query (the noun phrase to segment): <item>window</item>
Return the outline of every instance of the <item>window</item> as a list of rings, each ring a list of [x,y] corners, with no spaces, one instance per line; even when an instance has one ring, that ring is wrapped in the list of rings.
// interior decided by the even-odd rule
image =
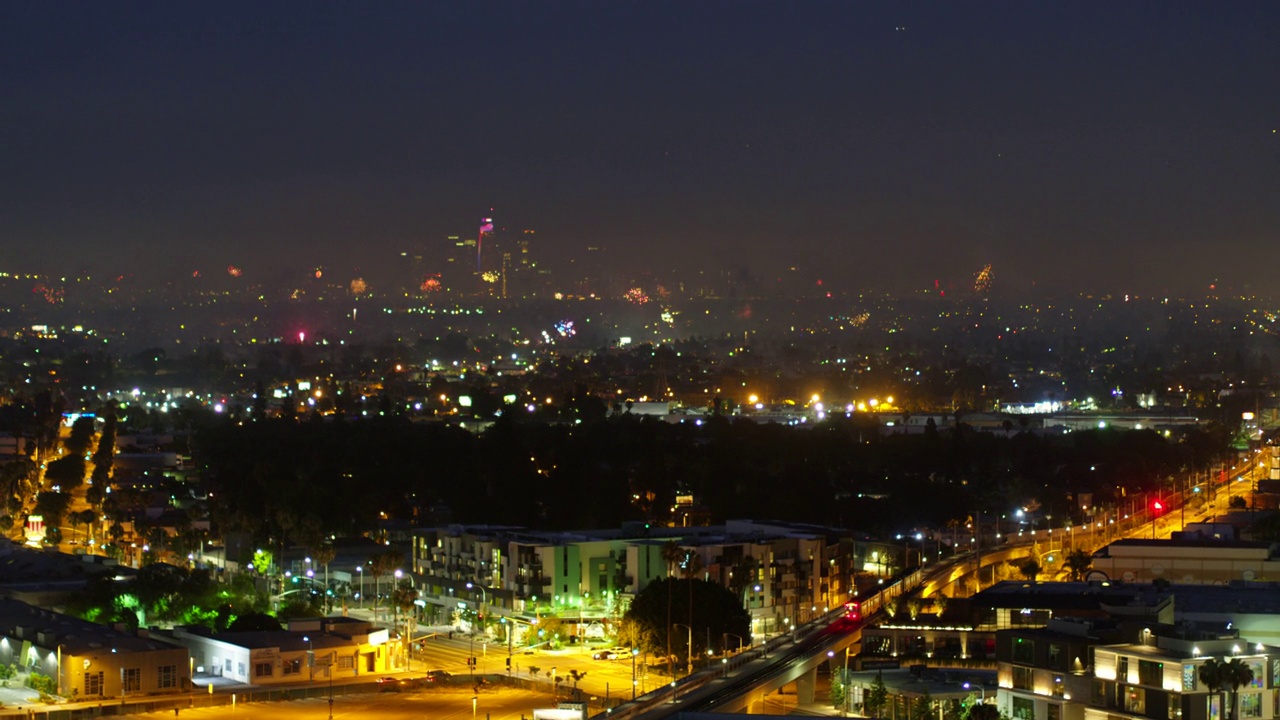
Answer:
[[[1143,688],[1134,686],[1125,686],[1122,690],[1122,695],[1124,706],[1124,710],[1131,713],[1140,714],[1145,714],[1145,691]]]
[[[1051,643],[1048,647],[1048,667],[1055,670],[1065,670],[1065,653],[1063,653],[1061,644]]]
[[[177,665],[167,665],[157,668],[157,687],[162,689],[177,687]]]
[[[891,638],[882,636],[864,636],[863,641],[863,648],[864,654],[872,656],[890,656],[892,643]]]
[[[1258,718],[1262,716],[1262,693],[1240,693],[1239,697],[1240,709],[1240,717],[1245,718]]]
[[[1116,661],[1116,680],[1122,683],[1128,681],[1129,663],[1129,658],[1124,656],[1117,656]]]
[[[237,662],[238,675],[242,677],[246,675],[246,668],[245,663],[241,662]]]
[[[84,675],[84,695],[89,696],[99,696],[102,694],[103,682],[103,672],[91,673],[86,672]]]
[[[1143,660],[1139,660],[1138,666],[1139,676],[1139,684],[1151,687],[1162,687],[1163,664],[1158,662]]]
[[[1027,668],[1018,666],[1013,666],[1012,680],[1013,688],[1021,690],[1033,690],[1034,672],[1031,668]]]
[[[1035,705],[1034,700],[1015,696],[1012,699],[1012,715],[1015,720],[1035,720],[1035,715],[1034,709]]]
[[[1246,687],[1261,689],[1265,688],[1265,682],[1266,678],[1264,661],[1260,660],[1245,662],[1253,672],[1253,679]]]
[[[270,662],[259,662],[254,664],[254,670],[253,668],[254,677],[262,678],[263,677],[271,677],[273,674],[272,666]]]
[[[1182,698],[1179,694],[1171,693],[1168,696],[1167,706],[1168,710],[1167,715],[1167,720],[1179,720],[1182,716]]]
[[[136,692],[141,690],[141,672],[140,668],[125,668],[123,671],[123,690],[126,692]]]
[[[354,667],[354,657],[350,656],[339,656],[337,665],[339,669],[349,670]]]
[[[300,659],[295,658],[291,660],[287,660],[283,662],[283,674],[286,675],[296,674],[301,672],[302,664]]]
[[[1022,638],[1016,638],[1013,643],[1012,654],[1013,662],[1031,665],[1035,660],[1035,649],[1033,641]]]
[[[224,673],[231,673],[233,666],[233,661],[229,658],[225,660]]]
[[[1196,688],[1197,666],[1189,664],[1183,666],[1182,671],[1182,688],[1183,692],[1193,692]]]
[[[1062,720],[1061,705],[1054,703],[1047,703],[1047,720]]]

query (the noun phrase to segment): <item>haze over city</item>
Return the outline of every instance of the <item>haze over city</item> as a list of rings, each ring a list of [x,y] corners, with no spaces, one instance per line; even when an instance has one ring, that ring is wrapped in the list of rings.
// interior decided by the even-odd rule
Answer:
[[[563,266],[593,247],[615,273],[691,269],[742,272],[768,280],[790,268],[839,292],[965,287],[990,263],[1004,289],[1183,293],[1219,284],[1247,292],[1270,292],[1263,269],[1280,260],[1280,181],[1279,8],[1273,3],[647,3],[107,4],[30,2],[0,7],[0,65],[4,79],[0,271],[186,278],[242,268],[246,281],[269,284],[325,267],[344,282],[364,276],[379,290],[404,252],[421,254],[423,273],[441,272],[450,237],[475,238],[487,217],[502,231],[535,231],[533,250],[545,264]]]

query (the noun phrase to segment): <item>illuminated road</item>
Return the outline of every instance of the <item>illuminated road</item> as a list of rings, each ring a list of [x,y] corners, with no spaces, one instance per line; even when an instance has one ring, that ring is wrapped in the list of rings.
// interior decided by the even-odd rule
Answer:
[[[522,716],[532,717],[532,709],[555,707],[548,694],[506,688],[482,690],[477,697],[473,716],[472,693],[468,690],[450,688],[410,693],[386,693],[337,697],[333,707],[333,719],[354,720],[358,718],[377,718],[381,720],[419,720],[426,718],[445,720],[469,720],[474,717],[496,720],[516,720]],[[322,698],[287,702],[248,704],[203,708],[181,709],[179,717],[194,720],[247,720],[269,716],[274,720],[314,720],[328,717],[329,703]],[[172,709],[164,712],[126,715],[120,717],[143,718],[174,717]]]
[[[546,683],[550,693],[552,672],[562,679],[560,691],[563,696],[571,695],[572,681],[569,677],[570,670],[576,670],[582,675],[577,687],[588,697],[609,698],[631,698],[632,664],[629,656],[613,660],[594,660],[590,655],[598,649],[577,647],[556,651],[538,650],[529,655],[517,646],[511,656],[512,662],[511,675],[522,678],[531,678],[530,669],[536,666],[539,670],[537,681]],[[470,675],[466,660],[473,650],[477,661],[476,674],[507,675],[506,660],[508,653],[505,645],[472,643],[460,632],[452,639],[437,636],[426,640],[423,652],[415,652],[410,676],[422,674],[429,670],[442,669],[456,676]],[[637,695],[668,681],[665,677],[647,673],[642,661],[636,664]]]

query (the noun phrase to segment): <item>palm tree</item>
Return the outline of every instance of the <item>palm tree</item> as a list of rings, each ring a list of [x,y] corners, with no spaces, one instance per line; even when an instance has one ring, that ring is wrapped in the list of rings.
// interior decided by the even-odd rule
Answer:
[[[1219,660],[1210,658],[1201,665],[1198,672],[1199,679],[1212,691],[1219,693],[1220,700],[1229,687],[1230,693],[1230,704],[1225,714],[1228,720],[1234,720],[1238,717],[1237,706],[1239,688],[1253,682],[1255,678],[1252,668],[1241,659]]]
[[[375,594],[374,617],[376,622],[380,602],[379,583],[380,577],[393,571],[402,558],[400,554],[393,550],[388,550],[373,556],[370,560],[369,569],[375,580]]]
[[[694,606],[693,597],[694,581],[697,574],[701,572],[704,566],[701,556],[692,549],[685,549],[682,556],[681,569],[687,583],[689,595],[688,612],[688,628],[693,629],[692,619]],[[689,656],[688,663],[692,668],[692,656],[693,650],[691,646],[687,650]]]
[[[1230,686],[1231,699],[1230,704],[1230,716],[1231,720],[1238,718],[1238,691],[1242,686],[1246,686],[1253,682],[1255,678],[1252,668],[1245,662],[1237,657],[1223,663],[1222,669],[1224,682]]]
[[[1022,575],[1033,583],[1042,569],[1037,560],[1033,558],[1029,558],[1019,566],[1019,570]]]
[[[412,652],[410,645],[413,639],[413,630],[417,624],[413,611],[420,592],[414,587],[409,579],[402,579],[393,590],[390,596],[390,602],[398,610],[404,613],[406,623],[404,640],[402,646],[406,652]],[[398,621],[393,624],[398,625]]]
[[[1064,564],[1069,572],[1072,581],[1083,581],[1091,568],[1092,560],[1092,555],[1086,551],[1081,549],[1077,549],[1071,551],[1064,560]]]
[[[311,555],[316,564],[324,566],[324,586],[325,590],[324,603],[326,613],[330,610],[330,605],[329,564],[333,561],[336,556],[336,549],[330,544],[325,543],[312,548]]]
[[[573,683],[575,694],[576,695],[578,691],[578,683],[585,678],[587,671],[580,671],[576,669],[571,669],[569,673]]]
[[[1216,659],[1210,658],[1201,665],[1198,670],[1198,676],[1201,682],[1205,684],[1211,692],[1216,692],[1219,696],[1219,702],[1221,707],[1224,684],[1224,664]]]
[[[684,553],[674,540],[670,540],[662,546],[661,553],[663,559],[667,564],[667,577],[668,601],[666,630],[667,660],[671,659],[672,603],[671,591],[673,583],[671,578],[677,563]]]

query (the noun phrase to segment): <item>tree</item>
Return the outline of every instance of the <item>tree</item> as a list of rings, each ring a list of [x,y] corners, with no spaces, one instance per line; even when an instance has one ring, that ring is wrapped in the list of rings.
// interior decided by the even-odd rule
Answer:
[[[840,709],[842,713],[848,709],[849,705],[850,691],[852,672],[847,668],[839,667],[832,673],[831,692],[830,697],[833,708]]]
[[[533,632],[527,635],[531,644],[546,643],[549,649],[559,649],[564,641],[569,635],[569,631],[561,618],[553,615],[545,615],[532,628]]]
[[[688,627],[693,628],[693,599],[694,579],[703,567],[701,556],[692,549],[688,549],[683,552],[681,564],[681,569],[688,587],[689,594],[688,613]],[[688,652],[692,653],[692,648],[688,648]]]
[[[939,618],[943,617],[946,612],[949,605],[950,599],[945,593],[941,592],[934,598],[934,603],[936,614]]]
[[[86,466],[83,456],[78,454],[71,454],[48,463],[45,473],[45,477],[48,482],[60,486],[64,489],[69,490],[79,487],[84,481]]]
[[[68,513],[68,519],[72,525],[73,533],[76,527],[83,525],[85,527],[86,541],[92,536],[92,526],[98,519],[98,514],[91,509],[87,509],[82,511]]]
[[[60,524],[69,507],[71,500],[71,495],[61,492],[42,492],[37,500],[35,507],[35,512],[45,517],[45,527],[52,528]]]
[[[329,564],[333,561],[336,556],[336,549],[330,544],[325,543],[312,548],[311,555],[316,564],[323,566],[324,570],[325,603],[326,613],[329,609],[330,605]]]
[[[281,623],[274,617],[266,613],[250,612],[237,617],[230,624],[227,629],[232,632],[251,631],[278,631],[282,629]]]
[[[403,559],[399,552],[392,550],[387,550],[374,555],[369,559],[369,572],[374,577],[375,585],[375,598],[374,615],[376,620],[380,599],[380,594],[378,590],[379,581],[381,576],[391,573]]]
[[[709,648],[700,647],[707,635],[718,640],[728,633],[744,638],[750,637],[750,616],[743,606],[741,597],[717,583],[701,580],[677,581],[671,577],[652,582],[637,595],[624,617],[624,622],[634,622],[640,627],[640,639],[647,643],[642,649],[661,653],[661,648],[653,647],[653,639],[662,639],[668,610],[690,618],[689,627],[694,628],[692,640],[694,654]],[[692,584],[692,609],[680,607],[686,600],[686,593],[670,593],[670,586],[679,581]],[[673,607],[667,605],[664,597],[672,597]]]
[[[1241,659],[1221,660],[1210,658],[1201,665],[1198,672],[1200,680],[1212,690],[1218,692],[1220,697],[1229,689],[1230,695],[1230,703],[1225,714],[1228,720],[1235,720],[1238,716],[1238,689],[1253,682],[1255,676],[1251,667]]]
[[[577,692],[578,684],[587,675],[587,671],[580,671],[576,669],[570,669],[569,674],[573,682],[575,693]]]
[[[1041,566],[1037,560],[1033,558],[1029,558],[1019,566],[1020,573],[1027,579],[1034,582],[1037,576],[1041,571]]]
[[[916,699],[911,708],[910,716],[910,720],[933,720],[935,714],[933,711],[933,699],[927,687],[925,687],[920,697]]]
[[[407,627],[413,627],[408,623],[413,617],[412,612],[419,597],[419,592],[408,579],[402,579],[393,590],[390,597],[391,604],[405,616]],[[412,638],[412,632],[408,632],[407,637]]]
[[[683,551],[674,540],[670,540],[662,545],[661,554],[667,565],[667,579],[669,580],[679,560],[682,556]],[[666,586],[667,590],[667,616],[665,628],[666,646],[666,656],[669,660],[672,656],[672,596],[671,596],[673,584],[668,582]]]
[[[1068,570],[1071,581],[1082,581],[1087,575],[1092,565],[1092,555],[1086,551],[1081,549],[1075,549],[1070,552],[1064,560],[1064,565]]]
[[[883,681],[882,674],[878,672],[870,687],[864,695],[863,710],[866,715],[873,718],[879,716],[888,701],[888,691]]]
[[[83,456],[91,447],[95,430],[95,422],[92,417],[80,416],[73,424],[70,432],[64,444],[69,454]]]

